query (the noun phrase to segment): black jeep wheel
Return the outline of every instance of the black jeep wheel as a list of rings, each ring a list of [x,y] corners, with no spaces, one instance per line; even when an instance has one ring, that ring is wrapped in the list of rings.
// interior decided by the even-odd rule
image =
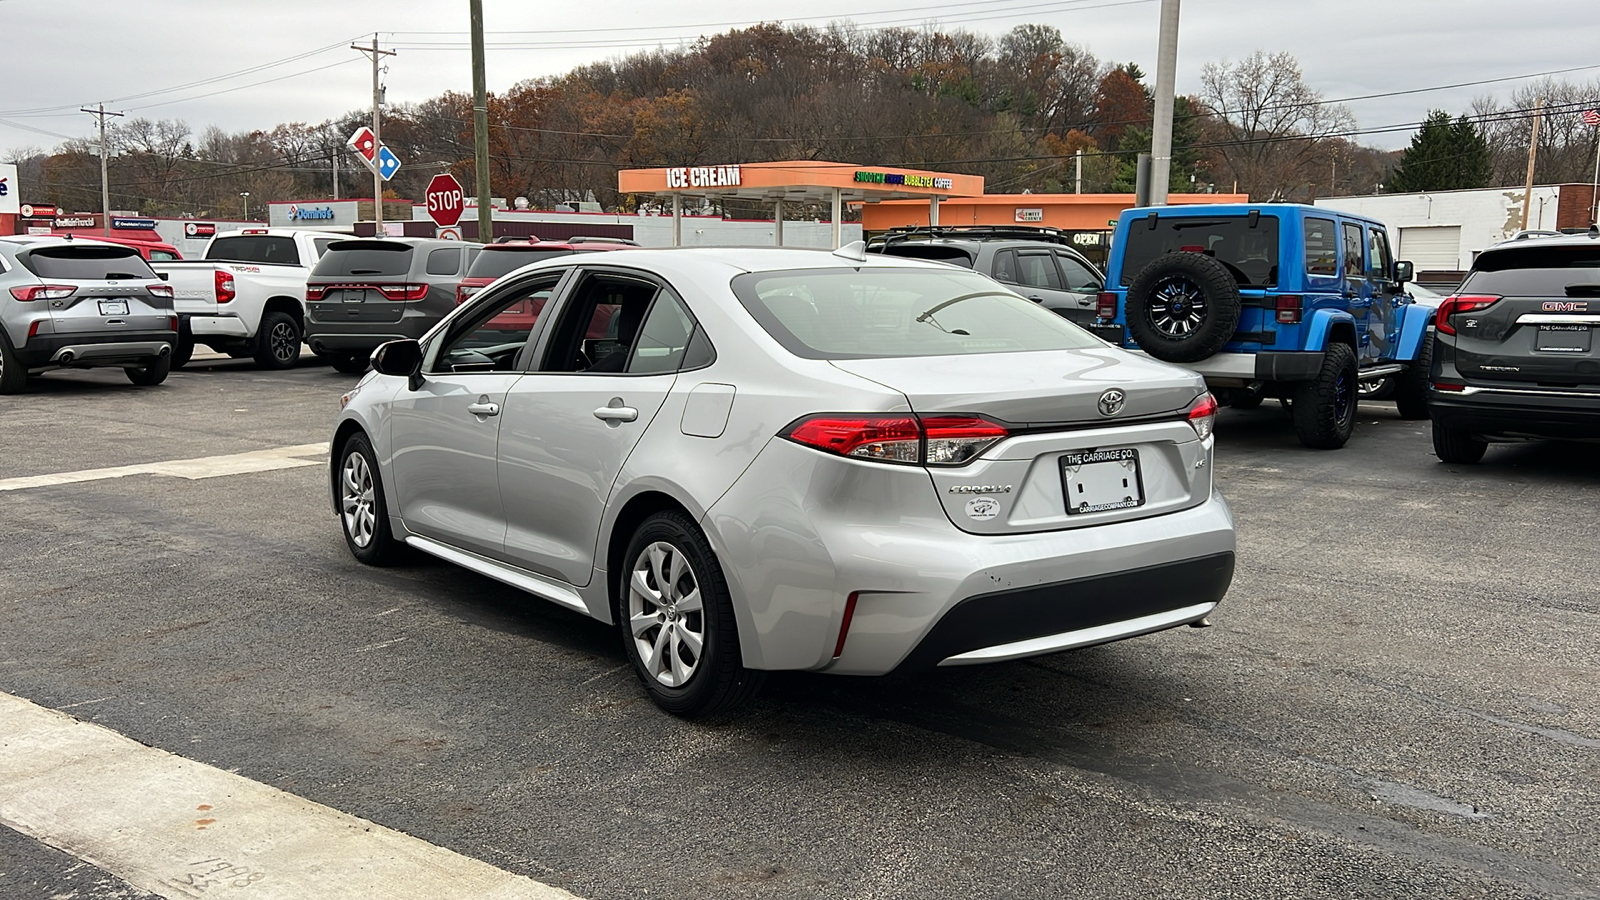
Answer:
[[[1426,398],[1430,389],[1433,352],[1435,339],[1433,331],[1429,329],[1424,337],[1415,359],[1406,370],[1394,378],[1395,388],[1394,399],[1402,419],[1417,420],[1428,418]]]
[[[1241,312],[1241,298],[1238,284],[1222,263],[1199,253],[1169,253],[1147,265],[1134,279],[1127,294],[1126,319],[1128,330],[1141,349],[1155,358],[1170,362],[1195,362],[1214,356],[1235,335]]]
[[[1292,415],[1297,436],[1304,446],[1314,449],[1337,449],[1343,447],[1353,433],[1356,418],[1358,374],[1356,356],[1348,345],[1336,343],[1329,346],[1325,352],[1321,368],[1314,379],[1296,384],[1292,405]]]

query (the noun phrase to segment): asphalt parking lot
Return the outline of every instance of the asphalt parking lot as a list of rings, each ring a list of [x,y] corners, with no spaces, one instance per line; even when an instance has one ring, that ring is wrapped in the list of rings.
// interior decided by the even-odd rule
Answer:
[[[1253,412],[1225,411],[1218,423],[1217,478],[1239,521],[1236,582],[1209,629],[1184,629],[1038,660],[874,680],[790,674],[775,677],[749,713],[727,725],[686,724],[657,712],[636,684],[611,629],[438,561],[374,571],[349,558],[328,501],[324,463],[192,478],[142,474],[0,491],[0,691],[97,723],[145,744],[236,773],[585,897],[1600,897],[1600,605],[1600,451],[1583,445],[1494,446],[1480,467],[1441,466],[1432,455],[1426,423],[1400,421],[1391,404],[1364,405],[1355,439],[1341,452],[1304,451],[1272,402]],[[132,388],[117,370],[47,375],[0,407],[0,489],[5,479],[300,447],[324,441],[349,377],[315,365],[269,374],[242,362],[202,360],[155,388]],[[64,895],[147,897],[79,859],[0,826],[0,896],[18,900]]]

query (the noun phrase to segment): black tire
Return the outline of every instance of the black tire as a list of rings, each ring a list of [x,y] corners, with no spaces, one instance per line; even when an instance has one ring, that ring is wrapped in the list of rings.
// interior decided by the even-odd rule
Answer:
[[[1353,434],[1357,407],[1357,363],[1355,354],[1347,344],[1334,343],[1325,351],[1321,369],[1313,380],[1296,384],[1292,404],[1292,415],[1297,435],[1303,445],[1313,449],[1337,449],[1342,447]]]
[[[153,386],[158,385],[165,381],[170,371],[172,364],[171,354],[150,359],[144,366],[124,368],[126,376],[133,384],[143,386]]]
[[[253,356],[259,367],[276,370],[292,368],[299,360],[302,335],[299,324],[293,316],[279,311],[271,311],[262,315]]]
[[[1475,464],[1482,460],[1488,447],[1488,442],[1475,437],[1469,432],[1462,429],[1443,426],[1435,422],[1432,428],[1432,438],[1435,452],[1442,463],[1453,464]]]
[[[341,446],[333,475],[333,488],[342,532],[351,553],[359,562],[374,566],[388,566],[400,561],[404,555],[404,545],[394,539],[387,512],[387,505],[375,454],[367,436],[361,432],[355,432]],[[352,456],[359,457],[362,466],[352,467]],[[370,513],[370,521],[362,517],[363,512]]]
[[[339,372],[349,374],[362,374],[368,369],[370,356],[363,354],[329,354],[327,359],[333,369]]]
[[[624,563],[616,578],[615,613],[625,652],[639,680],[653,701],[664,711],[685,718],[706,718],[725,714],[747,703],[758,692],[766,673],[743,667],[736,622],[724,576],[708,541],[691,520],[679,512],[669,511],[651,515],[636,530],[623,557]],[[671,554],[680,554],[679,562],[687,564],[682,573],[692,579],[700,600],[699,610],[679,611],[675,603],[655,602],[632,586],[635,567],[645,565],[644,586],[662,600],[670,600],[683,581],[667,589],[655,573],[661,567],[670,570],[675,561]],[[666,655],[670,671],[657,675],[639,647],[638,643],[654,644],[657,663]],[[694,655],[689,642],[674,640],[674,628],[691,635],[698,623],[701,643],[699,656]],[[660,567],[652,565],[648,550],[653,547],[670,547]],[[665,682],[679,676],[673,663],[685,664],[689,672],[678,685]],[[636,603],[642,628],[635,634],[632,607]]]
[[[195,349],[195,341],[188,320],[180,320],[180,324],[177,341],[171,356],[171,368],[180,369],[189,363]]]
[[[1225,266],[1213,258],[1197,253],[1182,252],[1163,255],[1140,271],[1130,284],[1126,305],[1126,323],[1130,334],[1144,352],[1166,362],[1197,362],[1217,354],[1235,334],[1241,313],[1241,298],[1238,284]]]
[[[1430,328],[1425,334],[1416,358],[1405,371],[1394,379],[1396,386],[1394,399],[1402,419],[1417,420],[1428,418],[1427,399],[1431,382],[1431,373],[1435,335]]]
[[[29,374],[18,357],[3,329],[0,327],[0,395],[20,394],[27,386]]]

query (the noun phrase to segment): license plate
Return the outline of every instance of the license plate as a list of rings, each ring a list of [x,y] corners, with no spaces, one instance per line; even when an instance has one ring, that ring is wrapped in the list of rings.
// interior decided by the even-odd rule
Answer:
[[[98,301],[99,311],[102,316],[126,316],[129,312],[128,301],[124,299],[116,299],[114,300],[102,300]]]
[[[1586,353],[1590,350],[1592,331],[1591,327],[1586,325],[1540,325],[1536,338],[1536,350],[1551,352]]]
[[[1066,511],[1074,515],[1140,507],[1144,502],[1137,450],[1130,447],[1066,454],[1062,459],[1063,480],[1066,496]]]
[[[342,295],[343,302],[350,303],[357,303],[364,302],[366,293],[364,290],[343,290]]]

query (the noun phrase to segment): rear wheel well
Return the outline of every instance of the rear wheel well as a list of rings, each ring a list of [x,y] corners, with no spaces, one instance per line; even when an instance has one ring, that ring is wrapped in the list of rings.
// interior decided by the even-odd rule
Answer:
[[[278,296],[268,299],[263,308],[263,316],[270,312],[282,312],[292,317],[303,334],[305,327],[303,306],[299,301],[286,297]]]
[[[635,531],[643,521],[656,513],[670,510],[682,513],[692,521],[698,521],[696,517],[674,498],[662,492],[651,491],[639,495],[629,500],[618,514],[611,531],[605,559],[608,582],[609,608],[613,617],[617,616],[624,574],[622,570],[625,565],[624,555]]]
[[[1325,346],[1337,343],[1347,344],[1353,351],[1359,352],[1356,337],[1354,325],[1348,322],[1335,322],[1329,329]]]

